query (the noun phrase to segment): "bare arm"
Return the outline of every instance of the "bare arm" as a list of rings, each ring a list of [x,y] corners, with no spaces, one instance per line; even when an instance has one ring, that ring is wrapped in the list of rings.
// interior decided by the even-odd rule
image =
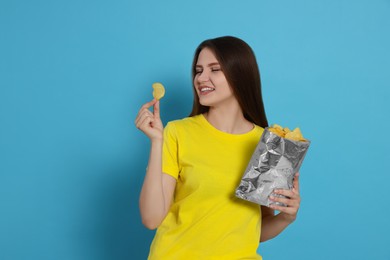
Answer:
[[[269,197],[275,202],[281,202],[287,205],[287,207],[278,206],[274,205],[269,208],[261,205],[262,215],[262,224],[260,242],[263,242],[271,239],[275,237],[283,231],[289,225],[295,220],[300,206],[299,183],[299,174],[298,172],[294,179],[293,190],[278,190],[273,192],[275,193],[287,196],[289,198],[285,198]],[[274,210],[280,211],[280,213],[274,216]]]
[[[162,156],[163,134],[163,128],[159,112],[159,101],[154,100],[142,106],[135,122],[138,129],[144,132],[151,139],[151,147],[149,161],[143,185],[140,196],[139,204],[142,221],[145,226],[150,229],[154,229],[158,227],[164,219],[167,214],[172,201],[176,183],[176,179],[162,172]],[[153,105],[154,107],[154,114],[147,109]]]

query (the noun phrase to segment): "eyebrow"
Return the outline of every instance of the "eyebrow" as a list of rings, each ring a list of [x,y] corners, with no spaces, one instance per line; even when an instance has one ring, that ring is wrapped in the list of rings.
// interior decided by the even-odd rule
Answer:
[[[206,66],[210,66],[208,67],[212,66],[219,65],[217,66],[221,65],[217,62],[213,62],[215,63],[211,63]],[[204,67],[201,65],[196,65],[196,67]]]

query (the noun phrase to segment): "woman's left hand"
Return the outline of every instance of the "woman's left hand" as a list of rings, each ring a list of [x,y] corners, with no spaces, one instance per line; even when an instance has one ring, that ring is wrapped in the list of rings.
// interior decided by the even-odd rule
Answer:
[[[299,192],[299,172],[295,175],[293,183],[293,189],[291,190],[285,190],[281,189],[272,191],[274,194],[283,195],[287,198],[281,198],[270,195],[270,200],[274,202],[279,202],[284,204],[287,206],[281,206],[273,204],[270,205],[270,208],[280,211],[279,215],[283,215],[286,220],[292,222],[296,219],[297,215],[300,205],[301,200]]]

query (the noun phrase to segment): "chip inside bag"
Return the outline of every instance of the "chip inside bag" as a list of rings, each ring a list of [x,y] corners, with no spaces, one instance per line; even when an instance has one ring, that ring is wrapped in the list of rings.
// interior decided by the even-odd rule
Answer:
[[[292,189],[294,176],[299,170],[311,142],[304,138],[299,128],[295,128],[292,132],[289,128],[284,128],[279,125],[275,124],[270,127],[265,128],[258,144],[247,166],[240,183],[235,192],[236,196],[242,199],[256,203],[265,206],[269,206],[274,203],[275,205],[287,206],[282,203],[270,201],[269,197],[271,194],[276,197],[284,197],[283,195],[273,194],[273,190],[278,189]]]

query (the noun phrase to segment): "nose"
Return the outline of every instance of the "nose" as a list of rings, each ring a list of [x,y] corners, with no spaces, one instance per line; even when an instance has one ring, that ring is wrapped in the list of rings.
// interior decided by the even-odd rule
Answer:
[[[203,70],[203,71],[199,73],[197,79],[199,83],[201,83],[209,81],[209,76],[206,70]]]

